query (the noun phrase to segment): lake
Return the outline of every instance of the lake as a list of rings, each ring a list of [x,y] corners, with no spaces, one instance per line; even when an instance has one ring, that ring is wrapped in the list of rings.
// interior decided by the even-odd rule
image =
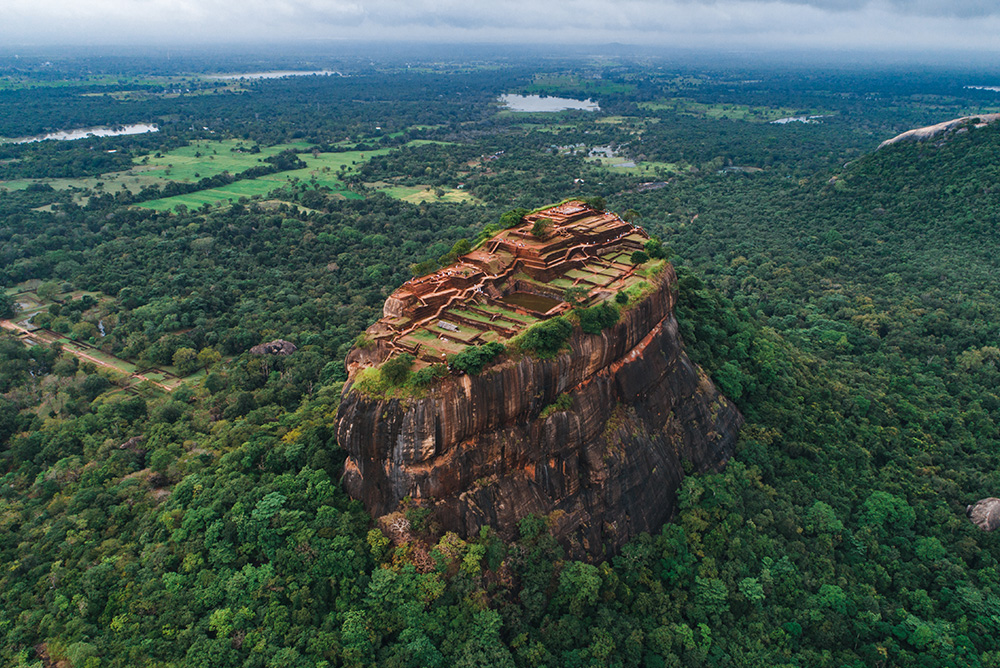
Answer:
[[[598,103],[589,99],[583,100],[555,97],[544,97],[537,95],[527,95],[505,94],[500,96],[500,101],[507,109],[517,112],[556,112],[566,110],[600,111]]]
[[[49,140],[77,140],[92,137],[104,137],[141,134],[159,131],[158,127],[151,124],[132,124],[112,127],[106,126],[101,126],[58,131],[42,135],[12,139],[13,143],[21,144]]]

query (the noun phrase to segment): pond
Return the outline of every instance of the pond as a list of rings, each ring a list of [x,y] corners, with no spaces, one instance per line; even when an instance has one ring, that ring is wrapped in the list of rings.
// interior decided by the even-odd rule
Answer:
[[[770,123],[782,125],[797,122],[810,124],[819,123],[820,119],[829,117],[829,115],[810,115],[808,116],[786,117],[771,121]]]
[[[544,296],[525,292],[515,292],[500,298],[502,303],[514,306],[519,306],[528,310],[540,313],[545,313],[561,303],[559,300]]]
[[[41,135],[12,139],[14,143],[21,144],[49,140],[77,140],[92,137],[105,137],[142,134],[152,132],[158,132],[160,128],[151,124],[131,124],[110,127],[106,126],[91,127],[57,131]]]
[[[537,95],[527,95],[505,94],[500,96],[500,102],[509,110],[517,112],[556,112],[566,110],[600,111],[598,103],[589,99],[583,100],[555,97],[545,97]]]

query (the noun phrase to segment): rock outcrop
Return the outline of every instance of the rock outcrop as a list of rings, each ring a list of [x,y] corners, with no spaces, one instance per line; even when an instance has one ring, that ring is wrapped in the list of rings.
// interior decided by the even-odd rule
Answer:
[[[353,351],[347,360],[350,376],[343,392],[337,423],[338,444],[349,453],[343,479],[346,490],[377,517],[397,510],[404,496],[431,509],[442,528],[473,536],[486,524],[508,537],[516,536],[518,520],[530,514],[547,515],[553,531],[574,557],[604,558],[642,531],[657,531],[677,510],[676,491],[686,473],[721,469],[732,453],[742,416],[685,354],[673,314],[675,275],[669,264],[654,280],[648,295],[623,313],[618,323],[593,336],[575,329],[566,351],[549,360],[504,357],[479,375],[450,375],[417,396],[389,399],[364,395],[353,387],[359,370],[388,358],[390,347],[380,344]],[[563,393],[571,399],[569,410],[550,409]]]
[[[249,352],[254,355],[289,355],[296,351],[297,347],[292,343],[281,339],[277,339],[269,342],[260,344],[251,348]]]
[[[937,138],[952,132],[959,132],[970,127],[979,128],[1000,119],[1000,114],[993,113],[958,118],[933,125],[906,131],[890,139],[883,141],[878,148],[880,149],[886,146],[898,143],[926,141]]]
[[[976,503],[967,507],[967,515],[973,523],[983,530],[989,532],[994,530],[1000,527],[1000,499],[989,497],[980,500]]]

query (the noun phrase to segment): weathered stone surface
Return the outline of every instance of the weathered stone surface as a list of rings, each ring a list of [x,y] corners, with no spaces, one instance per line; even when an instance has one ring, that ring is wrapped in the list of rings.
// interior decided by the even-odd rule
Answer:
[[[515,535],[518,520],[529,514],[548,514],[555,533],[575,557],[604,557],[642,531],[655,531],[676,512],[676,491],[686,471],[719,470],[731,455],[742,417],[684,352],[672,311],[675,276],[668,266],[653,294],[623,314],[618,324],[595,336],[576,331],[570,341],[571,350],[546,361],[527,358],[505,361],[477,376],[451,376],[430,389],[425,397],[387,400],[367,397],[352,389],[353,374],[344,389],[338,417],[338,442],[349,454],[343,479],[346,489],[376,517],[395,511],[406,495],[432,509],[444,529],[470,536],[487,524],[508,537]],[[355,370],[384,358],[389,351],[378,344],[351,351],[347,368]],[[572,397],[572,408],[540,419],[539,414],[563,392]]]
[[[974,116],[965,116],[929,126],[918,128],[904,132],[890,139],[884,141],[879,145],[879,149],[896,143],[917,142],[932,140],[951,132],[961,132],[971,126],[979,128],[996,121],[1000,119],[1000,114],[993,113]]]
[[[255,355],[289,355],[296,351],[297,347],[290,342],[280,339],[265,343],[260,344],[251,348],[249,352]]]
[[[980,500],[976,503],[967,507],[967,514],[971,521],[984,531],[992,531],[1000,527],[1000,499],[989,497]]]

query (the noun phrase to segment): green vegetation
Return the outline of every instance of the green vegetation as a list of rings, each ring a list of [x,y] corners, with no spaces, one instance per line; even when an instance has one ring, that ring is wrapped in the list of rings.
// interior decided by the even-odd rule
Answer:
[[[448,369],[446,365],[442,364],[436,364],[419,369],[412,374],[412,381],[413,385],[419,388],[426,387],[444,378],[448,375]]]
[[[574,309],[573,313],[579,321],[582,331],[589,334],[599,334],[605,329],[612,326],[618,322],[620,315],[619,311],[617,307],[607,302],[603,302],[592,307],[580,309]]]
[[[963,89],[955,83],[996,78],[987,71],[728,67],[711,71],[650,60],[507,62],[503,65],[336,63],[349,76],[218,85],[186,73],[237,70],[239,61],[63,59],[48,65],[29,55],[7,65],[0,102],[0,136],[26,136],[46,129],[157,121],[161,132],[143,136],[0,146],[0,310],[9,315],[13,301],[53,331],[53,344],[0,331],[0,663],[13,666],[550,666],[832,666],[971,667],[997,665],[1000,535],[981,532],[965,518],[965,505],[1000,491],[1000,376],[997,235],[1000,126],[970,129],[943,142],[874,148],[902,130],[996,109],[996,93]],[[413,264],[438,260],[546,202],[593,194],[615,211],[642,211],[641,224],[663,242],[646,244],[642,279],[614,296],[624,310],[653,290],[669,254],[678,272],[676,317],[687,351],[747,417],[737,450],[722,472],[685,477],[675,520],[595,565],[568,560],[546,529],[558,516],[524,518],[509,542],[491,530],[464,539],[440,532],[414,507],[401,509],[399,524],[376,524],[340,487],[344,459],[332,431],[345,374],[342,359]],[[497,94],[532,87],[540,93],[596,96],[602,113],[496,114]],[[440,364],[413,370],[395,387],[374,369],[356,379],[384,396],[414,397],[449,372]],[[573,332],[567,318],[536,324],[519,339],[520,352],[553,357]],[[675,167],[653,183],[649,172],[595,165],[586,153],[610,145],[623,161]],[[85,350],[97,360],[125,360],[149,379],[137,382],[72,353]],[[251,346],[281,337],[299,346],[291,356],[252,355]],[[805,110],[834,114],[811,124],[757,122]],[[170,213],[133,205],[174,197],[192,198]],[[198,371],[169,393],[167,370],[196,365]],[[260,174],[197,185],[261,167]],[[561,395],[545,411],[572,410]],[[290,148],[282,166],[264,162]]]
[[[453,370],[472,375],[478,375],[488,365],[494,361],[497,357],[505,352],[505,346],[497,342],[491,342],[481,345],[468,347],[461,352],[448,358],[448,366]]]
[[[545,239],[548,235],[550,229],[552,225],[552,221],[547,218],[540,218],[533,223],[531,231],[532,235],[539,239]]]
[[[549,359],[556,356],[566,344],[573,330],[573,326],[565,316],[558,316],[548,320],[542,321],[533,325],[512,340],[509,344],[511,348],[522,351],[542,359]]]
[[[380,369],[382,377],[390,384],[396,386],[402,385],[411,375],[411,368],[415,359],[413,355],[408,353],[403,353],[389,359],[381,365]]]
[[[499,223],[501,228],[507,229],[515,227],[521,224],[524,216],[531,212],[529,210],[522,207],[505,212],[500,218]]]
[[[559,395],[553,403],[543,408],[539,415],[539,419],[545,419],[558,412],[571,410],[573,405],[572,397],[568,394],[564,393]]]
[[[649,259],[649,255],[644,251],[634,251],[630,257],[630,262],[635,265],[640,265],[646,263]]]
[[[643,102],[638,106],[651,111],[669,111],[715,119],[738,120],[759,123],[765,123],[784,118],[814,115],[822,115],[827,112],[812,110],[805,110],[788,107],[778,108],[731,103],[720,103],[710,104],[683,98],[666,99],[653,102]]]

